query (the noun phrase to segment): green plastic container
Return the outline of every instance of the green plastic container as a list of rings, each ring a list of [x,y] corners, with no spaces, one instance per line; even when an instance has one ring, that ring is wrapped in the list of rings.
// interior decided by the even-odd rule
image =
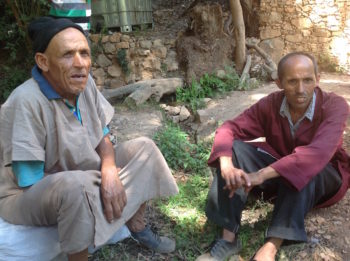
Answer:
[[[142,27],[144,25],[153,25],[152,10],[152,0],[92,0],[92,28],[96,28],[98,26],[110,28],[115,28],[120,27],[120,32],[132,32],[132,26],[139,25]]]

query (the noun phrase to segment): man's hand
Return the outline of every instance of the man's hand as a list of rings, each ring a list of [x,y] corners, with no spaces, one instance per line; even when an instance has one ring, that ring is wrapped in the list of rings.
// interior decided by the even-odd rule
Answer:
[[[115,218],[120,218],[122,213],[123,209],[127,202],[126,194],[122,183],[120,180],[118,175],[121,169],[116,167],[112,167],[110,168],[101,170],[102,181],[101,184],[101,191],[102,199],[104,207],[104,213],[108,221],[112,223]]]
[[[251,189],[255,186],[257,186],[263,183],[264,181],[260,171],[256,172],[250,173],[248,175],[249,182],[246,184],[251,184],[249,185],[244,185],[245,191],[246,193],[250,192]]]
[[[279,173],[269,166],[262,169],[256,172],[250,173],[249,174],[240,169],[235,168],[232,163],[232,157],[221,156],[220,159],[220,166],[221,174],[226,183],[224,189],[230,190],[229,197],[232,198],[235,192],[239,188],[244,187],[245,191],[248,192],[255,186],[262,184],[265,180],[281,176],[279,174]]]
[[[226,184],[223,189],[226,189],[230,191],[229,195],[230,199],[234,194],[237,189],[244,186],[245,187],[249,187],[251,186],[251,182],[249,178],[247,173],[240,169],[235,168],[232,163],[232,158],[230,157],[223,156],[221,157],[220,158],[220,166],[221,174],[226,183]]]
[[[280,176],[279,173],[269,166],[264,168],[263,168],[256,172],[250,173],[248,174],[249,182],[250,185],[249,186],[245,185],[245,191],[248,192],[255,186],[261,185],[264,181],[269,179],[278,177]]]
[[[119,178],[120,168],[116,167],[115,160],[114,150],[111,141],[110,143],[109,135],[106,135],[101,141],[96,150],[99,155],[101,159],[101,195],[103,203],[104,209],[104,213],[107,220],[111,223],[116,218],[120,218],[123,210],[127,202],[126,194],[122,183]]]

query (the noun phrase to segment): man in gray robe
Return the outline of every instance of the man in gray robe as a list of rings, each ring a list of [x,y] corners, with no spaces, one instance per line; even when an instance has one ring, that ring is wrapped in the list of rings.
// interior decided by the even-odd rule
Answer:
[[[169,196],[178,193],[177,186],[161,153],[153,142],[147,138],[140,138],[119,144],[114,148],[110,142],[108,125],[112,118],[114,110],[97,89],[93,80],[89,74],[91,63],[90,50],[82,28],[67,19],[54,19],[47,17],[42,17],[31,23],[28,30],[33,43],[36,65],[32,71],[32,78],[16,88],[0,109],[0,216],[9,223],[36,226],[46,226],[57,225],[60,243],[62,251],[68,254],[69,260],[87,260],[87,249],[89,245],[102,246],[124,223],[128,226],[132,236],[142,244],[158,252],[168,253],[175,249],[175,242],[169,238],[157,236],[144,222],[145,203],[152,198]]]

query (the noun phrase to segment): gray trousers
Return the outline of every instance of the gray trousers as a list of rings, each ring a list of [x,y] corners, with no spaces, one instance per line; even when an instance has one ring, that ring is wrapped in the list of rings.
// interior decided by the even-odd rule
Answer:
[[[161,153],[152,140],[145,138],[137,138],[117,145],[115,149],[116,165],[121,168],[119,175],[124,187],[127,197],[127,203],[120,218],[111,223],[107,222],[104,215],[102,200],[100,194],[101,174],[98,170],[74,171],[66,171],[48,175],[34,185],[23,190],[19,189],[16,194],[0,200],[0,216],[10,223],[34,226],[46,226],[57,225],[60,243],[62,251],[69,254],[79,252],[91,245],[98,247],[102,245],[112,237],[116,231],[132,217],[144,202],[157,197],[166,197],[177,193],[178,189],[174,179]]]
[[[274,208],[271,222],[268,228],[266,238],[272,237],[295,241],[307,241],[307,237],[304,224],[304,219],[309,210],[328,199],[337,192],[342,183],[341,178],[337,171],[329,164],[317,175],[300,191],[295,190],[282,178],[276,178],[268,180],[259,186],[254,187],[251,192],[255,195],[259,195],[263,192],[265,198],[274,198]],[[220,169],[218,169],[211,188],[208,195],[208,200],[206,210],[206,214],[209,219],[216,224],[226,229],[235,233],[239,233],[241,214],[245,206],[248,196],[243,189],[239,189],[232,198],[228,198],[228,191],[224,190],[225,181],[221,176]],[[257,150],[257,148],[242,141],[235,141],[233,145],[233,163],[235,167],[242,169],[248,173],[256,172],[277,160],[268,154]]]

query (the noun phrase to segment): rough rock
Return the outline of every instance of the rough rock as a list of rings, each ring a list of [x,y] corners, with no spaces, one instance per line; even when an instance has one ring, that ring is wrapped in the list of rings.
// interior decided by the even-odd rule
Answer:
[[[105,56],[107,55],[101,54],[99,55],[98,56],[96,62],[100,67],[106,67],[111,65],[113,63]]]
[[[122,73],[122,71],[119,65],[115,64],[114,64],[108,67],[108,74],[113,77],[120,77]]]
[[[191,115],[189,111],[185,106],[181,106],[180,110],[179,117],[180,122],[187,120]]]
[[[115,53],[116,49],[116,48],[115,44],[111,43],[112,42],[108,42],[104,44],[104,48],[105,52],[110,54]]]
[[[181,108],[182,107],[174,106],[167,106],[166,105],[165,110],[169,115],[174,116],[180,114]]]
[[[113,33],[110,37],[110,42],[115,43],[120,42],[121,37],[121,33],[117,32]]]
[[[139,42],[141,48],[148,49],[150,49],[152,46],[152,42],[148,40],[144,40]]]
[[[129,42],[118,42],[120,43],[116,43],[116,48],[119,49],[129,49]]]
[[[109,87],[114,89],[115,88],[121,87],[125,85],[124,79],[123,81],[121,78],[115,78],[111,80],[109,86]]]
[[[98,68],[98,69],[92,71],[93,76],[96,77],[105,77],[105,72],[102,68]]]

